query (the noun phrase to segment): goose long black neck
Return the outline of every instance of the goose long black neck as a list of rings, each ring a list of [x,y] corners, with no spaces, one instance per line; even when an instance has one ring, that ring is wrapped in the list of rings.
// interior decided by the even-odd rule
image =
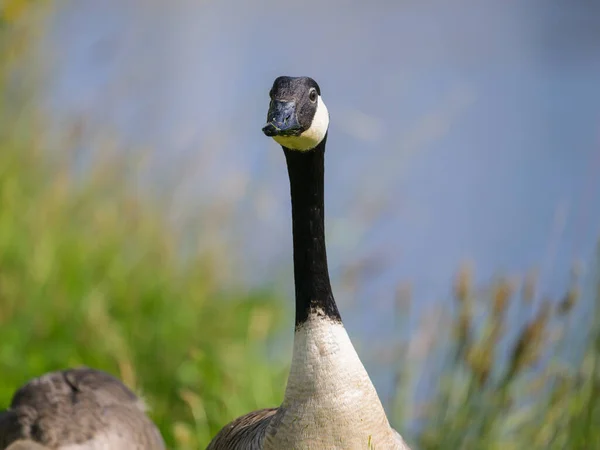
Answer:
[[[342,322],[332,293],[327,262],[324,226],[324,157],[326,136],[315,149],[307,151],[297,151],[284,148],[290,181],[292,210],[294,270],[296,305],[296,326],[303,324],[308,318],[309,314],[320,313],[332,320]]]

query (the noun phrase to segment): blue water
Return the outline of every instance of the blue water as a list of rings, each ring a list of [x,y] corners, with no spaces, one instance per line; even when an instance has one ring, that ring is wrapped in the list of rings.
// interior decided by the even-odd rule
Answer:
[[[487,281],[499,271],[518,275],[535,266],[541,270],[541,294],[558,295],[567,284],[570,265],[575,259],[591,262],[600,227],[600,4],[587,1],[507,1],[353,2],[308,0],[291,4],[266,0],[251,2],[148,2],[142,9],[134,0],[77,0],[57,14],[46,46],[55,63],[47,90],[47,105],[59,125],[84,116],[89,135],[107,130],[118,132],[127,146],[148,146],[155,149],[157,176],[181,182],[167,214],[183,218],[202,208],[233,204],[235,210],[220,230],[223,240],[241,248],[237,274],[252,283],[281,281],[291,297],[291,243],[287,178],[281,150],[261,134],[270,84],[277,75],[312,75],[320,84],[332,117],[327,157],[327,236],[334,286],[349,329],[365,350],[394,336],[414,334],[418,317],[448,303],[451,279],[462,260],[474,262],[477,282]],[[413,315],[401,330],[392,313],[396,286],[410,280],[414,296]],[[381,390],[390,385],[389,363],[382,363],[374,352],[364,351],[364,362]],[[377,262],[356,289],[350,289],[343,276],[349,266],[366,259]],[[181,176],[180,161],[186,161],[186,177]]]

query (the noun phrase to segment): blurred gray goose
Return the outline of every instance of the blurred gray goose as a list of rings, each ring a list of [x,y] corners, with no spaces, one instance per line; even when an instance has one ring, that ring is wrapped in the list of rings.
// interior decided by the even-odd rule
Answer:
[[[211,440],[207,450],[360,449],[410,450],[403,439],[390,425],[376,391],[347,334],[333,296],[328,271],[324,230],[324,156],[329,124],[329,113],[322,99],[319,85],[310,77],[277,77],[270,92],[270,103],[264,133],[281,145],[286,159],[291,190],[295,295],[295,328],[292,361],[284,398],[280,407],[252,412],[229,423]]]
[[[14,395],[9,409],[0,412],[0,449],[19,450],[165,450],[165,445],[161,435],[154,423],[147,417],[143,403],[135,394],[116,378],[104,372],[88,368],[77,368],[48,373],[25,384]]]

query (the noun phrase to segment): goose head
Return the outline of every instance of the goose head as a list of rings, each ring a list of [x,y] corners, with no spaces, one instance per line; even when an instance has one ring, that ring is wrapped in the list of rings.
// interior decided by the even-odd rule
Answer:
[[[307,151],[315,148],[325,139],[329,124],[329,114],[326,106],[321,97],[320,88],[316,81],[309,77],[295,77],[281,76],[276,78],[270,91],[270,102],[267,117],[267,124],[261,129],[265,135],[271,137],[280,145],[290,150]]]

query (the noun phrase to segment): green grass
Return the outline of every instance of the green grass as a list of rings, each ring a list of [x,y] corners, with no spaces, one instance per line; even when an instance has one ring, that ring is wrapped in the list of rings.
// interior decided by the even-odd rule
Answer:
[[[53,150],[38,119],[28,99],[16,66],[5,64],[1,67],[3,87],[0,94],[0,221],[0,407],[7,406],[16,387],[45,371],[80,365],[96,367],[115,374],[144,396],[170,448],[192,449],[204,446],[224,423],[249,410],[277,404],[283,392],[286,369],[267,362],[264,350],[266,340],[276,332],[283,303],[272,292],[222,284],[222,273],[229,269],[210,252],[188,251],[185,261],[181,256],[182,240],[168,225],[159,207],[137,193],[135,167],[107,156],[97,159],[92,169],[76,177],[72,153]],[[13,54],[15,41],[23,34],[23,26],[4,23],[0,27],[0,50]],[[63,142],[65,150],[72,143]],[[202,233],[202,222],[196,228]]]
[[[437,376],[440,385],[423,412],[424,427],[416,438],[420,449],[583,449],[600,448],[600,431],[597,426],[600,420],[600,372],[598,368],[600,353],[600,273],[590,278],[593,285],[587,286],[582,297],[581,281],[576,277],[561,301],[546,300],[535,303],[535,284],[528,278],[520,285],[501,278],[485,291],[477,290],[471,285],[469,272],[462,272],[457,279],[455,290],[455,311],[447,339],[440,335],[440,341],[451,342],[445,348],[446,364]],[[593,315],[586,320],[585,314],[573,315],[576,307],[582,307]],[[578,342],[585,342],[584,347],[573,345]]]
[[[185,261],[181,256],[184,242],[162,216],[160,206],[140,194],[134,180],[135,166],[106,157],[96,160],[93,169],[74,179],[73,155],[66,151],[47,151],[52,146],[44,134],[43,120],[27,107],[27,88],[15,81],[15,66],[28,30],[18,18],[19,8],[27,9],[28,1],[21,0],[8,18],[0,13],[0,85],[0,408],[8,404],[15,388],[32,377],[51,370],[82,364],[104,369],[118,376],[145,397],[170,449],[202,449],[218,429],[233,418],[250,410],[280,404],[285,384],[286,366],[266,360],[265,349],[269,341],[278,337],[278,322],[291,323],[288,304],[269,289],[253,290],[223,282],[222,272],[228,272],[227,260],[236,258],[231,249],[221,249],[228,258],[217,258],[216,253],[189,250],[189,241]],[[411,387],[429,370],[422,364],[410,364],[405,353],[398,354],[398,394],[393,405],[393,424],[402,431],[408,421],[419,426],[406,439],[420,449],[600,449],[600,285],[581,287],[577,279],[561,302],[535,304],[534,283],[527,279],[520,285],[500,279],[484,292],[471,285],[469,271],[458,276],[448,329],[436,331],[438,345],[428,351],[445,362],[439,371],[426,374],[438,384],[426,402],[414,400]],[[583,324],[572,312],[587,307],[589,321]],[[201,216],[197,228],[199,234],[206,233]],[[571,356],[579,350],[583,357]]]
[[[284,378],[281,368],[269,367],[261,350],[267,337],[274,332],[281,305],[270,292],[225,288],[216,283],[219,277],[209,256],[199,256],[183,263],[177,253],[178,244],[155,208],[131,194],[128,186],[104,173],[94,175],[77,185],[70,178],[68,161],[58,157],[53,160],[31,147],[32,143],[4,142],[0,143],[0,355],[0,405],[6,405],[14,389],[32,376],[67,366],[83,364],[108,370],[142,392],[153,409],[153,416],[172,445],[177,434],[180,448],[197,448],[228,419],[249,409],[276,404],[282,393]]]

